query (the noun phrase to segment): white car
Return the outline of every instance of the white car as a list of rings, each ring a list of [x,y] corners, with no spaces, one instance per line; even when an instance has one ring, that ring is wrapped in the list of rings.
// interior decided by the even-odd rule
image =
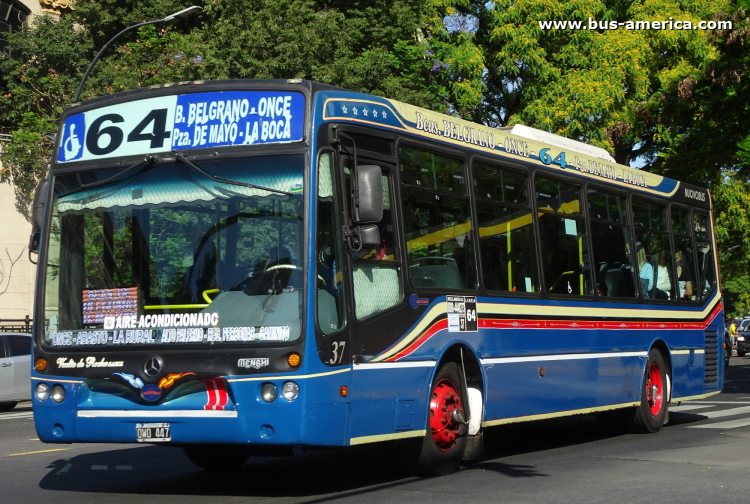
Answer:
[[[30,360],[31,346],[31,335],[22,333],[0,333],[0,412],[11,411],[19,401],[27,401],[31,399],[31,364]]]

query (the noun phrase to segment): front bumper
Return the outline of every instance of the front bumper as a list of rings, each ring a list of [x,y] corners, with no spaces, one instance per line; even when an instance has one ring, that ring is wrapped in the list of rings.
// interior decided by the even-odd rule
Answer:
[[[348,415],[348,403],[306,404],[305,387],[301,387],[300,396],[292,402],[280,397],[271,403],[266,402],[259,396],[262,383],[275,383],[280,390],[285,380],[275,380],[271,376],[264,382],[231,383],[221,378],[188,382],[175,387],[157,404],[150,404],[140,397],[133,389],[109,380],[57,380],[53,377],[33,378],[33,384],[63,385],[67,395],[61,403],[33,398],[34,419],[40,440],[47,443],[95,442],[104,443],[136,443],[136,423],[169,423],[171,427],[171,444],[207,443],[309,446],[344,446],[346,442],[346,427]],[[215,385],[206,382],[220,380],[226,394],[217,394]]]

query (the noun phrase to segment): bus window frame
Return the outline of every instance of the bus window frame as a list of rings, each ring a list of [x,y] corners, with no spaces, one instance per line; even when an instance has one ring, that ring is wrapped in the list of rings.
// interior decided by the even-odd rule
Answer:
[[[338,336],[345,332],[348,328],[349,320],[349,314],[347,308],[347,301],[350,294],[348,290],[349,284],[346,280],[346,274],[342,269],[342,263],[339,270],[342,274],[342,293],[344,297],[343,310],[343,322],[340,328],[333,332],[327,334],[321,330],[318,318],[317,287],[317,280],[313,297],[315,309],[314,323],[316,339]],[[334,188],[338,185],[338,176],[336,168],[337,156],[335,150],[329,147],[324,147],[317,150],[315,158],[316,163],[315,214],[315,226],[312,233],[315,238],[314,243],[317,250],[318,238],[318,224],[320,220],[318,204],[319,194],[319,162],[322,156],[330,154],[331,160],[332,184]],[[346,249],[340,245],[344,243],[341,237],[341,196],[340,191],[334,191],[333,197],[334,241],[338,254],[339,259],[343,260]],[[314,270],[315,280],[318,276],[319,262],[316,257]]]
[[[581,178],[556,172],[542,167],[536,167],[532,171],[531,183],[532,194],[531,192],[534,224],[536,228],[537,244],[537,253],[539,260],[540,284],[544,293],[542,299],[573,301],[581,300],[590,301],[597,299],[593,281],[591,264],[589,264],[588,280],[592,290],[589,294],[579,295],[550,294],[544,277],[541,244],[541,230],[539,226],[539,214],[554,214],[556,213],[539,209],[536,191],[536,176],[543,176],[566,183],[574,184],[580,187],[581,209],[580,217],[584,223],[584,228],[586,232],[586,243],[589,253],[589,263],[591,263],[590,257],[592,248],[591,239],[591,234],[588,219],[588,202],[585,187],[587,181]]]
[[[475,233],[477,246],[475,254],[478,271],[479,289],[480,294],[490,297],[498,297],[521,298],[540,299],[543,295],[543,288],[538,292],[495,290],[488,289],[484,278],[481,249],[479,234],[479,223],[477,209],[477,203],[480,199],[485,202],[492,201],[485,198],[478,198],[475,193],[473,170],[475,163],[521,174],[526,175],[526,187],[529,200],[528,208],[532,216],[532,227],[534,238],[534,255],[533,260],[536,264],[538,279],[541,287],[541,269],[539,245],[539,230],[534,220],[535,212],[533,201],[535,199],[532,178],[533,171],[523,164],[503,159],[495,159],[479,154],[470,156],[468,168],[469,174],[469,196],[471,203],[472,218],[476,225]],[[494,203],[500,205],[499,201]]]
[[[674,244],[674,237],[672,231],[670,200],[663,198],[656,197],[652,195],[633,191],[629,193],[630,217],[633,233],[633,239],[637,230],[649,229],[635,225],[633,207],[633,197],[647,202],[661,205],[665,207],[666,214],[666,233],[669,239],[669,243],[672,260],[672,273],[676,284],[676,264],[674,260],[675,247]],[[679,300],[677,296],[673,299],[668,300],[652,299],[644,299],[639,294],[638,302],[646,304],[673,306],[678,305]],[[676,285],[673,287],[676,294],[680,293]]]
[[[635,250],[635,229],[633,219],[633,208],[631,198],[634,192],[625,190],[616,186],[610,186],[596,182],[586,181],[584,190],[586,198],[585,202],[586,206],[586,213],[585,217],[589,232],[588,238],[589,242],[591,256],[593,256],[593,237],[591,233],[591,218],[588,209],[588,191],[591,189],[616,195],[622,197],[626,200],[628,207],[626,210],[626,221],[622,226],[627,226],[630,230],[630,238],[629,242],[630,250]],[[644,301],[640,291],[640,282],[636,281],[638,277],[639,271],[634,267],[634,288],[635,296],[631,298],[627,297],[619,297],[599,296],[598,292],[593,288],[594,297],[600,302],[634,303],[640,303]],[[590,272],[593,276],[593,267]],[[597,222],[607,222],[601,221],[597,220]]]
[[[407,146],[437,154],[452,159],[462,161],[466,191],[462,194],[457,192],[434,189],[416,185],[406,184],[407,188],[426,191],[430,194],[462,198],[467,201],[472,225],[470,230],[473,243],[478,244],[478,234],[476,228],[476,214],[472,198],[472,188],[470,183],[469,162],[471,158],[464,149],[456,148],[452,149],[444,145],[404,136],[398,136],[395,145],[395,155],[396,161],[393,184],[397,186],[397,193],[401,226],[404,232],[399,234],[399,239],[403,239],[401,246],[403,253],[403,266],[409,267],[407,251],[405,230],[406,228],[403,208],[402,189],[404,185],[401,181],[401,174],[399,156],[399,149],[403,146]],[[476,286],[472,288],[453,289],[416,287],[412,284],[410,276],[407,271],[403,276],[404,284],[411,292],[418,293],[424,292],[428,296],[440,295],[456,293],[477,295],[482,292],[481,287],[479,272],[475,270]],[[474,246],[473,254],[475,268],[479,267],[478,258],[478,246]]]
[[[711,250],[714,261],[714,274],[716,278],[716,281],[712,289],[708,290],[704,298],[703,295],[698,303],[704,304],[706,300],[712,298],[719,284],[719,274],[718,269],[716,266],[716,250],[714,238],[714,226],[710,216],[711,212],[702,209],[692,208],[691,215],[691,231],[693,235],[693,245],[696,251],[695,255],[695,259],[697,262],[697,239],[695,229],[695,215],[697,214],[703,216],[706,220],[707,227],[706,234]],[[698,275],[698,271],[696,270],[696,282],[703,286],[704,282],[704,279]]]
[[[672,212],[673,208],[687,210],[688,214],[689,234],[677,236],[689,236],[693,249],[692,259],[693,277],[693,289],[698,283],[696,277],[697,273],[696,264],[695,241],[693,225],[693,207],[680,203],[670,201],[668,212],[668,225],[672,248],[672,257],[674,258],[677,251],[675,241],[674,229],[672,221]],[[676,285],[676,294],[680,305],[697,306],[704,302],[699,299],[694,301],[681,299],[679,295],[679,286]],[[676,284],[678,283],[677,266],[677,261],[673,260],[673,273]]]

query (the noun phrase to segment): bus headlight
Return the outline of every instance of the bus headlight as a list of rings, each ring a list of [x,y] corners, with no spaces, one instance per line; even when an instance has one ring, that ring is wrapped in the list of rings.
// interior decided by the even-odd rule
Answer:
[[[276,386],[272,383],[265,383],[261,389],[261,397],[267,402],[273,402],[277,398],[278,394],[278,390]]]
[[[289,401],[293,401],[298,397],[299,393],[299,386],[294,382],[290,381],[283,384],[282,390],[282,395]]]
[[[59,385],[53,385],[51,393],[51,397],[55,402],[60,403],[65,399],[65,390],[63,386]]]
[[[35,394],[38,400],[42,401],[46,401],[49,397],[50,393],[50,387],[45,383],[39,383],[36,387]]]

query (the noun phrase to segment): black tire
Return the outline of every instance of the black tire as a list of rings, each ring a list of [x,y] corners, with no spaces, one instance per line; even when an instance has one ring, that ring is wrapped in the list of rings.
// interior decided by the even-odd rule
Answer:
[[[467,443],[468,425],[458,423],[447,417],[449,423],[443,432],[455,434],[453,441],[441,440],[441,447],[435,439],[435,435],[440,436],[440,431],[434,431],[431,425],[433,403],[437,398],[450,396],[444,392],[450,386],[455,395],[451,400],[453,409],[460,409],[465,415],[465,386],[461,378],[458,365],[452,361],[443,365],[436,375],[432,386],[428,405],[426,433],[424,437],[418,440],[402,443],[399,448],[401,452],[402,459],[410,471],[423,476],[440,476],[453,473],[460,465]]]
[[[6,403],[0,403],[0,412],[8,412],[14,409],[15,407],[18,403],[16,402],[10,402]]]
[[[746,353],[744,346],[742,348],[738,347],[737,352],[738,357],[744,357]]]
[[[644,373],[640,406],[632,409],[626,418],[631,431],[641,433],[652,433],[660,431],[666,420],[668,411],[667,394],[667,367],[661,353],[656,349],[652,349],[649,354],[648,362]],[[658,389],[655,394],[654,386]]]
[[[237,469],[243,465],[251,455],[251,451],[248,447],[227,445],[189,445],[183,447],[186,455],[193,464],[202,469],[209,471],[227,471]]]

